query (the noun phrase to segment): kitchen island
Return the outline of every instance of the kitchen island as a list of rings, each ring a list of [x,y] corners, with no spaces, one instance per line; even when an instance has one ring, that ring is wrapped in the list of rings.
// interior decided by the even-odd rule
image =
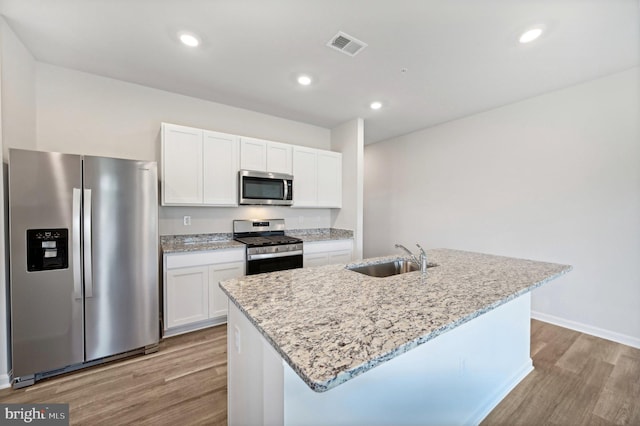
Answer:
[[[371,259],[352,265],[332,265],[248,276],[222,282],[220,286],[229,297],[228,338],[228,424],[471,424],[478,423],[533,368],[529,352],[530,290],[571,270],[570,266],[445,249],[427,251],[430,263],[435,264],[424,278],[419,271],[382,278],[369,277],[347,268],[368,263],[383,263],[399,256]]]

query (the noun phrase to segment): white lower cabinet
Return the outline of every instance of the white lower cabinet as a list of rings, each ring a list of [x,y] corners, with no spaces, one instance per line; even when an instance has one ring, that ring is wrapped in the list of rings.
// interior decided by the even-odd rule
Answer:
[[[322,266],[328,264],[328,257],[327,253],[317,253],[307,254],[306,252],[303,256],[303,267],[307,267]]]
[[[245,271],[245,261],[237,262],[225,263],[213,265],[208,267],[209,281],[209,287],[208,291],[209,303],[209,318],[214,318],[223,317],[227,315],[228,298],[219,286],[219,282],[229,279],[244,275]]]
[[[304,242],[303,265],[305,267],[321,266],[331,264],[346,264],[352,261],[353,244],[352,240],[330,240],[332,241],[308,242]]]
[[[328,253],[328,263],[331,264],[342,263],[346,264],[352,262],[352,250],[351,248],[347,250],[339,250]]]
[[[166,313],[166,328],[172,328],[208,319],[208,303],[207,299],[209,290],[208,283],[209,279],[208,276],[209,272],[206,266],[197,267],[183,268],[167,271],[167,300],[171,302]]]
[[[234,249],[183,253],[170,253],[164,255],[164,336],[174,335],[226,322],[227,308],[227,297],[219,286],[219,282],[245,275],[245,252],[243,248]]]

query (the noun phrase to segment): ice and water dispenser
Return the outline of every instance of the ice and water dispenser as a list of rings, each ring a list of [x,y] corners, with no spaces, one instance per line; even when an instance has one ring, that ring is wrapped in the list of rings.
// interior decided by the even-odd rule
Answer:
[[[28,272],[61,269],[68,268],[68,229],[61,228],[59,229],[31,229],[27,230],[27,268]]]

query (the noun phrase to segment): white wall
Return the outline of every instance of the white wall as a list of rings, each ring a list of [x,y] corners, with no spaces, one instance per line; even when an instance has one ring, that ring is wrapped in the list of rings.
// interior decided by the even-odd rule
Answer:
[[[640,70],[636,68],[627,71],[365,147],[365,257],[391,253],[395,242],[412,245],[417,241],[428,247],[447,247],[570,264],[575,268],[566,276],[535,291],[532,307],[539,317],[640,347]]]
[[[0,16],[0,165],[6,160],[9,147],[35,148],[36,143],[35,70],[35,61],[32,56],[6,23]],[[9,360],[8,325],[8,302],[7,279],[8,268],[6,261],[5,239],[7,230],[6,201],[4,190],[4,183],[5,175],[3,171],[0,175],[0,197],[2,208],[0,208],[0,382],[0,388],[9,386],[8,365]]]
[[[364,177],[363,173],[364,163],[364,121],[360,118],[349,121],[331,130],[331,149],[342,153],[342,208],[331,210],[332,227],[354,231],[354,259],[362,259],[363,251],[363,199]]]
[[[8,147],[15,147],[29,149],[36,149],[36,103],[35,84],[36,62],[31,54],[0,16],[2,60],[2,114],[3,122],[2,131],[4,156],[7,157]]]
[[[160,161],[160,122],[166,122],[324,149],[330,149],[330,130],[323,128],[237,108],[59,67],[38,63],[36,75],[37,111],[37,148],[42,150]],[[252,207],[228,208],[193,208],[161,207],[160,214],[160,234],[184,234],[218,232],[231,232],[232,219],[253,218],[259,212],[265,218],[285,217],[287,228],[306,228],[329,227],[331,220],[329,209],[295,209],[263,208],[257,211]],[[183,215],[192,215],[192,225],[187,227],[183,225]]]

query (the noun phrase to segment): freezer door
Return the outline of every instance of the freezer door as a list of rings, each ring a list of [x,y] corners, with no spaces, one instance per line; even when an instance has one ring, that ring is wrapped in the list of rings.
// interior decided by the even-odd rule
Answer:
[[[84,272],[85,310],[85,348],[87,361],[96,359],[157,343],[159,339],[159,277],[157,173],[156,163],[140,161],[84,156],[83,229],[85,268]]]
[[[10,285],[11,303],[11,343],[13,376],[18,377],[56,369],[83,362],[84,358],[83,329],[83,310],[80,255],[80,208],[82,183],[81,178],[81,156],[10,149],[9,154]]]

